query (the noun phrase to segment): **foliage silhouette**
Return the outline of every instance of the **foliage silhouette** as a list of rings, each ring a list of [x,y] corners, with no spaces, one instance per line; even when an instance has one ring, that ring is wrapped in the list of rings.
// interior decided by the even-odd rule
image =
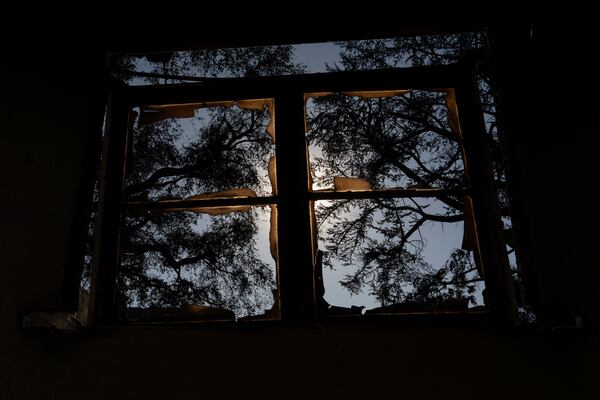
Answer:
[[[128,305],[146,307],[174,307],[194,303],[226,307],[236,312],[237,316],[257,314],[271,305],[274,280],[272,263],[261,259],[257,246],[257,219],[264,210],[254,207],[249,211],[211,217],[193,212],[165,213],[150,212],[127,216],[123,237],[119,285]],[[460,140],[447,109],[447,93],[443,91],[411,91],[395,97],[366,98],[339,94],[311,99],[307,115],[307,141],[311,149],[311,168],[315,188],[331,187],[334,175],[367,179],[374,188],[421,187],[448,189],[463,186],[465,181]],[[435,307],[450,299],[468,299],[474,302],[481,281],[470,250],[455,249],[441,266],[426,262],[427,240],[419,233],[426,225],[463,223],[465,209],[462,198],[450,196],[422,199],[373,199],[318,202],[316,210],[321,239],[326,245],[323,265],[338,268],[353,267],[341,283],[352,295],[367,291],[384,306],[400,303],[417,303]],[[262,196],[270,193],[266,167],[274,147],[265,131],[269,117],[267,110],[215,107],[198,111],[193,122],[171,119],[136,128],[127,179],[126,195],[129,200],[147,201],[241,188],[250,188]],[[305,67],[294,60],[291,45],[259,48],[212,50],[173,53],[157,63],[123,58],[113,62],[120,68],[130,68],[141,65],[151,72],[212,77],[277,75],[307,72]],[[458,35],[347,42],[340,44],[340,63],[328,67],[330,71],[371,69],[453,63],[471,51],[484,45],[481,34]],[[492,94],[485,75],[482,86],[482,100],[491,139],[497,139]],[[138,78],[138,83],[171,83],[166,79]],[[503,179],[499,163],[496,169],[499,182]]]
[[[411,187],[449,189],[464,186],[465,182],[460,139],[447,108],[448,94],[442,91],[410,91],[399,96],[374,98],[343,95],[316,97],[309,103],[307,140],[312,151],[311,164],[315,188],[331,187],[332,176],[356,177],[368,180],[374,188]],[[449,196],[424,199],[376,199],[317,202],[316,210],[321,239],[325,244],[324,265],[334,268],[353,267],[340,283],[353,295],[367,291],[383,306],[401,303],[416,303],[433,307],[453,299],[468,299],[475,304],[475,294],[482,282],[470,251],[458,248],[453,250],[444,264],[435,266],[426,261],[427,239],[420,233],[426,226],[462,223],[465,217],[463,199]],[[431,65],[457,62],[468,53],[483,46],[483,36],[479,34],[406,38],[341,43],[340,64],[328,67],[330,71]],[[485,79],[482,83],[482,100],[491,134],[495,132],[493,101]]]
[[[262,259],[257,247],[258,223],[268,212],[256,206],[245,211],[213,216],[191,212],[150,212],[128,216],[122,237],[119,282],[120,292],[124,294],[123,304],[140,307],[179,307],[188,304],[200,304],[224,307],[234,311],[238,317],[259,314],[273,305],[274,261]],[[270,117],[269,110],[218,106],[196,110],[196,116],[191,120],[171,118],[143,126],[138,125],[134,130],[133,150],[129,156],[125,195],[130,200],[146,202],[170,198],[184,198],[199,194],[244,188],[251,189],[259,195],[269,195],[271,191],[267,171],[268,159],[274,154],[271,139],[266,131]],[[280,46],[252,49],[229,49],[214,51],[196,51],[171,54],[158,63],[146,63],[154,72],[176,74],[251,76],[301,72],[301,67],[291,62],[291,47]],[[134,66],[141,62],[125,58],[119,61],[122,66]],[[144,78],[145,83],[168,83],[157,78]]]

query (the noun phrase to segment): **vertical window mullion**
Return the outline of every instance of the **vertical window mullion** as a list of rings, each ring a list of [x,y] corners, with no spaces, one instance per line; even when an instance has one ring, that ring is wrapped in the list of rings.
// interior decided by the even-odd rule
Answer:
[[[292,92],[276,97],[276,146],[277,168],[278,212],[278,250],[281,316],[283,320],[294,321],[311,320],[315,318],[314,293],[310,220],[307,161],[305,131],[304,95],[300,92]]]
[[[514,324],[516,320],[516,306],[514,288],[507,254],[499,208],[493,177],[489,147],[485,134],[485,128],[478,98],[476,84],[472,71],[467,70],[461,75],[455,90],[459,118],[463,139],[465,163],[467,174],[472,191],[472,201],[480,252],[484,269],[484,277],[487,295],[486,304],[492,313],[496,314],[502,323]]]
[[[126,93],[123,88],[115,87],[111,94],[110,120],[104,148],[100,181],[100,192],[96,230],[95,234],[94,253],[91,277],[90,309],[88,313],[88,323],[93,324],[103,324],[114,322],[114,318],[116,291],[116,277],[118,267],[122,201],[128,136],[128,129],[130,118],[130,110],[126,97]]]

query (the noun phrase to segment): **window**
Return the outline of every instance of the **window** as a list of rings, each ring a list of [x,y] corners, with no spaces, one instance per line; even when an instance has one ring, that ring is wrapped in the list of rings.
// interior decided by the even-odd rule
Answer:
[[[132,148],[126,162],[127,174],[125,184],[126,213],[120,242],[121,258],[117,281],[126,320],[215,318],[230,319],[261,315],[265,318],[276,316],[278,307],[274,301],[276,285],[276,198],[273,99],[254,99],[165,106],[140,106],[132,134]]]
[[[293,321],[344,316],[363,318],[392,314],[490,313],[504,320],[513,318],[512,285],[493,184],[491,168],[471,65],[456,64],[446,66],[231,79],[179,85],[137,86],[116,85],[112,93],[100,196],[90,314],[97,323],[124,321],[233,320],[280,319]],[[329,289],[323,271],[337,264],[355,268],[342,283],[355,294],[369,284],[376,304],[369,310],[337,304],[324,296]],[[462,226],[461,243],[447,254],[447,263],[434,265],[424,248],[437,240],[424,237],[420,228],[430,221]],[[484,279],[486,290],[478,293],[471,283]],[[337,131],[339,121],[347,121],[348,131]],[[372,110],[387,108],[386,119]],[[416,98],[422,108],[410,109]]]
[[[314,225],[319,227],[319,248],[326,250],[325,262],[330,268],[329,282],[322,286],[333,291],[337,282],[352,296],[367,290],[370,296],[362,296],[363,304],[358,304],[348,295],[345,300],[352,307],[324,306],[323,312],[346,313],[359,311],[361,306],[366,308],[365,313],[461,311],[482,309],[481,271],[474,234],[472,211],[463,159],[462,142],[453,90],[404,90],[331,94],[319,94],[309,99],[308,138],[315,214]],[[329,304],[340,300],[340,296],[330,296]],[[338,270],[347,272],[340,281]]]

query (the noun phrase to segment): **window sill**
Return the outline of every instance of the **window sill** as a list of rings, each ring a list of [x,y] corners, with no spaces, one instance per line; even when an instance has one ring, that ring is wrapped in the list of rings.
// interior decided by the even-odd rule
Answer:
[[[138,327],[200,327],[239,328],[277,326],[308,327],[331,326],[353,326],[357,327],[366,326],[429,327],[447,327],[451,328],[470,327],[489,327],[498,325],[491,314],[485,311],[470,312],[419,313],[395,314],[383,314],[323,315],[311,321],[289,321],[269,319],[241,320],[226,320],[184,321],[141,321],[110,324],[92,327],[87,326],[77,319],[76,314],[60,312],[53,313],[37,312],[29,314],[23,318],[21,328],[57,332],[75,332],[102,329]]]

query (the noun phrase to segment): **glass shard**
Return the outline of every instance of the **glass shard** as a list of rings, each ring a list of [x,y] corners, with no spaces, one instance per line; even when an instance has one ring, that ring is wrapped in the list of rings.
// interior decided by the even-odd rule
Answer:
[[[339,192],[352,191],[368,191],[372,190],[371,184],[364,179],[357,178],[339,177],[334,177],[333,180],[334,190]]]

